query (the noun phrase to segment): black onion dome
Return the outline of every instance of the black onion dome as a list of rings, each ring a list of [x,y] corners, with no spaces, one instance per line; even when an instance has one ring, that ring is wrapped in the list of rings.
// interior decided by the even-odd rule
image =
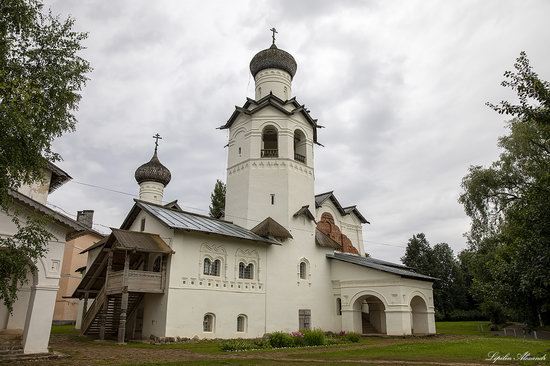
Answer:
[[[171,178],[171,174],[168,168],[167,168],[159,161],[156,150],[153,156],[150,161],[142,165],[136,169],[135,176],[136,181],[140,184],[143,182],[152,181],[160,183],[166,186],[170,182]]]
[[[274,43],[270,48],[258,52],[253,58],[250,63],[250,70],[254,78],[258,72],[265,69],[272,68],[284,70],[290,74],[291,78],[293,78],[297,69],[297,64],[293,56],[289,53],[283,50],[277,48]]]

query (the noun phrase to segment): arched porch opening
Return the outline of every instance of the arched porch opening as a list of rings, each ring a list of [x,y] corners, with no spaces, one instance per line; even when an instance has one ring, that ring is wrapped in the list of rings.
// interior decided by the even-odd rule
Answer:
[[[300,129],[299,131],[298,129],[294,131],[294,160],[298,161],[302,163],[306,164],[306,139],[304,134]]]
[[[386,309],[384,303],[377,297],[373,295],[365,295],[358,298],[353,304],[354,316],[354,331],[363,334],[386,334],[387,330],[386,323]]]
[[[411,330],[412,334],[429,334],[429,323],[428,310],[427,305],[424,299],[420,296],[417,295],[412,298],[410,303],[411,313]]]

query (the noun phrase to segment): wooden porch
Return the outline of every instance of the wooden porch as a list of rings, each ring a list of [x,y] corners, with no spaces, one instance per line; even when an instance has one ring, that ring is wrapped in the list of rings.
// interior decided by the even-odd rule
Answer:
[[[145,294],[164,294],[166,282],[166,266],[168,258],[173,252],[169,246],[156,234],[120,230],[112,229],[113,233],[106,239],[100,252],[89,268],[73,296],[84,300],[84,308],[81,327],[81,334],[92,335],[98,335],[101,340],[107,337],[117,337],[119,343],[124,343],[128,333],[133,334],[139,320],[136,315]],[[130,333],[127,327],[128,318],[133,320],[133,327]],[[94,300],[89,309],[87,303]]]

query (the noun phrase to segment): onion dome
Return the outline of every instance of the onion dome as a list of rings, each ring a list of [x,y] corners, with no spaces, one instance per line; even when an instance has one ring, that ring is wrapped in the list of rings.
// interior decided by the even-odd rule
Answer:
[[[289,53],[283,50],[277,48],[277,46],[273,43],[270,48],[258,52],[253,58],[250,63],[250,70],[253,76],[255,77],[257,73],[264,69],[273,68],[283,70],[290,74],[291,78],[293,78],[297,69],[297,64],[293,56]]]
[[[136,169],[135,176],[136,181],[140,184],[144,182],[157,182],[167,186],[171,179],[171,174],[168,168],[165,167],[159,160],[157,154],[157,149],[155,148],[154,154],[150,161],[142,165]]]

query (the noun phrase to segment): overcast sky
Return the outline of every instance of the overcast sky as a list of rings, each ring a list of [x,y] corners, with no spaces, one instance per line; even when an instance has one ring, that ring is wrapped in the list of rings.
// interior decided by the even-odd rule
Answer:
[[[158,150],[161,161],[172,171],[172,180],[165,192],[165,200],[178,199],[184,209],[206,214],[216,178],[225,179],[227,132],[214,129],[226,122],[236,106],[253,96],[254,84],[248,65],[255,53],[271,45],[270,27],[278,28],[277,45],[294,55],[299,67],[293,82],[293,93],[326,128],[319,131],[319,142],[325,146],[315,148],[316,193],[332,190],[343,205],[355,205],[371,223],[363,228],[367,252],[376,257],[399,262],[409,237],[423,231],[431,243],[448,242],[456,253],[466,246],[463,235],[470,223],[457,199],[461,191],[460,184],[470,165],[486,165],[498,158],[497,137],[505,133],[503,117],[485,106],[485,102],[512,98],[511,92],[500,86],[504,70],[511,70],[520,51],[524,50],[542,79],[550,79],[549,1],[336,1],[332,0],[314,1],[60,1],[47,1],[54,13],[75,18],[77,30],[89,32],[83,55],[94,68],[81,100],[76,131],[55,140],[54,147],[65,159],[59,163],[74,179],[50,196],[50,203],[74,216],[78,209],[95,209],[95,228],[101,231],[120,226],[139,190],[133,174],[137,167],[151,158],[154,143],[151,136],[158,132],[164,137]],[[100,186],[129,194],[116,193],[83,185],[76,182]]]

